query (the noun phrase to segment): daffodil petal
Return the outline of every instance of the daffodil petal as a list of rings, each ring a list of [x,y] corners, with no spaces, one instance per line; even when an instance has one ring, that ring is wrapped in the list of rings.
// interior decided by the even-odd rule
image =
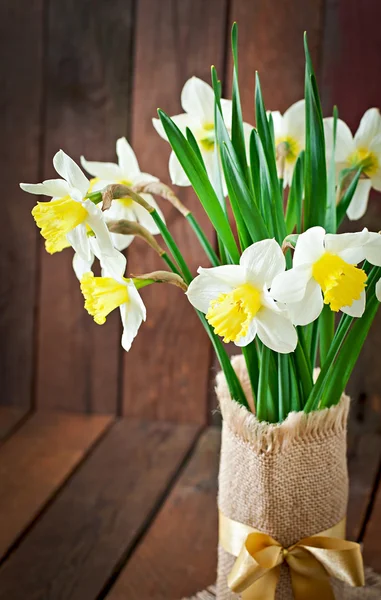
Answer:
[[[123,330],[121,343],[124,350],[129,351],[133,341],[137,334],[141,324],[146,318],[146,311],[145,306],[139,294],[134,285],[131,282],[128,286],[129,301],[125,304],[121,305],[120,312],[123,326]]]
[[[72,188],[75,188],[80,191],[83,198],[86,194],[89,187],[89,182],[87,178],[80,168],[66,153],[61,150],[59,150],[55,155],[53,159],[53,165],[58,174],[65,179]]]
[[[294,324],[303,326],[313,322],[320,315],[324,305],[322,292],[320,286],[312,278],[308,284],[303,299],[298,302],[288,304],[287,306],[291,320]]]
[[[308,283],[312,276],[312,267],[309,265],[302,265],[278,274],[273,281],[271,287],[271,296],[277,301],[288,304],[289,303],[299,302],[304,297]]]
[[[347,124],[339,118],[337,121],[335,154],[335,162],[346,162],[347,157],[355,150],[355,146],[352,134]],[[324,127],[326,150],[326,154],[328,159],[332,156],[333,148],[333,137],[334,117],[329,117],[324,119]]]
[[[101,211],[98,206],[96,206],[88,199],[84,204],[88,212],[87,221],[90,227],[93,231],[97,239],[97,243],[99,244],[100,251],[105,254],[112,255],[114,249],[112,243],[109,231],[105,220]]]
[[[347,210],[347,215],[350,220],[357,220],[361,218],[365,213],[367,208],[369,198],[369,194],[372,186],[372,183],[370,179],[360,179],[358,182],[357,187],[351,202]]]
[[[116,145],[116,153],[118,157],[118,163],[121,170],[123,174],[123,179],[131,180],[140,174],[139,165],[135,154],[131,146],[125,137],[122,137],[117,140]]]
[[[234,283],[230,283],[224,279],[217,276],[213,272],[217,269],[221,269],[224,267],[218,267],[211,269],[203,269],[200,273],[190,284],[186,293],[188,299],[194,307],[204,313],[208,312],[211,302],[217,299],[222,294],[229,293],[234,287]]]
[[[371,264],[377,266],[381,266],[381,235],[377,233],[372,232],[368,232],[368,240],[364,247],[364,252],[366,260]]]
[[[286,265],[283,253],[278,243],[273,239],[267,239],[255,243],[248,247],[243,253],[240,259],[240,265],[246,270],[248,279],[254,285],[262,289],[265,284],[269,288],[273,280],[276,275],[284,271]]]
[[[169,163],[169,171],[172,183],[172,184],[185,187],[191,185],[190,182],[174,152],[171,152]]]
[[[110,233],[113,245],[117,250],[121,252],[130,246],[132,242],[134,239],[134,235],[121,234],[115,233]]]
[[[366,296],[365,291],[363,291],[360,296],[359,300],[354,300],[351,306],[342,307],[340,310],[344,313],[350,316],[360,318],[363,314],[365,310],[366,302]]]
[[[246,346],[254,340],[257,333],[257,324],[255,319],[253,319],[249,325],[248,328],[247,334],[235,342],[235,346],[242,347]]]
[[[296,331],[290,320],[282,314],[274,312],[267,308],[262,307],[255,317],[258,338],[269,348],[280,353],[289,353],[295,350],[298,341]]]
[[[81,255],[74,251],[74,254],[72,264],[74,272],[78,280],[81,280],[84,275],[92,270],[92,266],[94,261],[94,254],[91,253],[90,260],[84,260]]]
[[[22,190],[32,194],[39,195],[44,195],[49,196],[53,198],[63,197],[70,194],[70,187],[66,181],[61,179],[53,179],[49,180],[46,180],[41,183],[35,184],[19,183]]]
[[[137,176],[131,179],[131,180],[134,185],[143,184],[147,184],[155,182],[158,182],[159,180],[158,178],[148,173],[142,172],[138,172],[140,173],[136,175]]]
[[[333,254],[337,254],[347,262],[351,264],[357,264],[363,261],[365,257],[365,252],[364,245],[368,243],[369,239],[369,233],[366,227],[363,231],[359,232],[339,234],[327,234],[325,238],[325,247],[327,251]]]
[[[281,111],[271,111],[272,121],[273,119],[274,135],[275,139],[282,137],[285,135],[284,123],[283,115],[279,112]]]
[[[91,175],[100,179],[109,181],[116,182],[124,179],[123,172],[118,164],[113,163],[94,161],[90,161],[86,160],[84,156],[81,156],[81,164],[84,169]]]
[[[324,245],[325,231],[322,227],[316,226],[309,229],[298,237],[293,259],[293,265],[294,267],[306,264],[312,264],[318,260],[324,252]]]
[[[286,134],[302,143],[304,147],[305,127],[305,103],[304,98],[291,105],[286,111],[283,116],[283,126]]]
[[[221,109],[223,118],[226,126],[228,130],[230,130],[232,125],[232,101],[227,99],[221,99]]]
[[[379,279],[375,287],[375,291],[376,295],[378,301],[381,302],[381,279]]]
[[[200,119],[204,123],[214,123],[214,93],[212,87],[204,81],[196,77],[191,77],[184,85],[181,95],[181,105],[185,112]]]
[[[80,224],[67,234],[67,238],[69,242],[75,251],[81,258],[85,262],[90,262],[92,254],[89,239],[87,235],[86,226],[85,224]]]
[[[355,141],[357,147],[363,147],[367,148],[372,142],[375,137],[381,133],[381,117],[378,108],[369,108],[365,113],[362,118],[358,129],[354,137]]]

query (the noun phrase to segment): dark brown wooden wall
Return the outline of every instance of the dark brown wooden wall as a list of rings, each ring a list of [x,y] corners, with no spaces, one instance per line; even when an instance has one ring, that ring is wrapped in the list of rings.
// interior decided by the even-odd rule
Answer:
[[[82,153],[93,159],[114,160],[115,138],[126,134],[135,148],[143,170],[153,172],[169,183],[167,164],[169,148],[152,129],[151,119],[159,105],[171,114],[180,112],[180,91],[186,79],[193,74],[208,80],[210,64],[215,64],[229,95],[231,62],[228,50],[231,21],[238,20],[240,39],[240,72],[245,119],[253,123],[254,70],[260,70],[267,108],[283,110],[303,95],[303,31],[308,30],[310,45],[318,73],[325,113],[337,102],[342,117],[354,128],[367,107],[381,104],[381,4],[376,0],[210,0],[35,0],[20,2],[3,0],[0,10],[0,87],[1,173],[0,332],[1,340],[0,371],[1,404],[23,407],[57,408],[90,412],[105,412],[179,421],[206,422],[210,411],[210,383],[215,365],[209,344],[190,306],[176,288],[151,286],[143,293],[149,317],[128,355],[120,349],[120,326],[118,314],[112,315],[105,326],[99,328],[85,312],[78,284],[71,269],[71,251],[52,256],[46,254],[30,213],[35,200],[18,189],[18,181],[36,181],[53,176],[52,155],[61,147],[77,160]],[[381,331],[380,318],[351,383],[352,394],[367,393],[377,398],[379,383],[377,333]],[[194,270],[205,259],[180,215],[164,205],[165,218]],[[145,272],[161,266],[159,261],[143,244],[136,240],[128,251],[130,272]],[[191,190],[180,190],[181,198],[192,208],[211,236],[211,229]],[[379,197],[374,198],[367,221],[373,227],[380,226]]]

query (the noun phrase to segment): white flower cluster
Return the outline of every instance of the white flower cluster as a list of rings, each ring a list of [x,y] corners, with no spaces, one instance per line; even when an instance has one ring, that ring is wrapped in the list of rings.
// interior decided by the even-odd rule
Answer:
[[[232,341],[239,346],[248,345],[257,335],[263,344],[280,353],[293,352],[297,343],[296,325],[305,325],[317,319],[325,303],[333,309],[359,318],[365,310],[367,274],[359,265],[365,260],[374,265],[381,266],[381,236],[366,230],[351,234],[327,234],[322,227],[313,227],[298,237],[293,258],[293,267],[287,271],[283,251],[275,240],[269,239],[255,243],[243,252],[239,265],[227,265],[206,269],[200,268],[187,293],[190,302],[203,313],[215,332],[227,342]],[[156,177],[140,171],[136,156],[125,138],[119,138],[116,147],[118,164],[89,161],[82,157],[81,164],[93,178],[89,181],[77,164],[61,150],[54,157],[53,164],[60,178],[48,180],[38,184],[19,184],[28,193],[49,196],[51,201],[37,203],[32,213],[46,243],[47,252],[54,253],[70,246],[74,248],[73,266],[85,298],[85,307],[99,325],[104,323],[108,314],[119,306],[123,325],[122,345],[128,351],[146,314],[144,305],[132,280],[125,277],[126,260],[122,252],[133,241],[133,236],[109,232],[107,222],[120,220],[137,221],[152,234],[160,233],[148,210],[129,197],[115,199],[108,210],[102,211],[102,205],[91,201],[91,195],[111,184],[121,184],[129,187],[157,182]],[[362,166],[362,175],[347,213],[350,219],[359,219],[366,210],[369,192],[372,187],[381,191],[381,118],[377,109],[371,109],[366,112],[354,137],[345,123],[338,119],[335,152],[338,175],[345,169]],[[189,128],[197,141],[210,180],[215,187],[220,182],[226,194],[217,150],[214,119],[214,93],[209,85],[194,76],[184,86],[181,97],[184,113],[172,118],[183,133]],[[293,105],[283,114],[272,112],[279,175],[285,186],[290,185],[297,157],[304,148],[305,131],[304,100]],[[172,183],[182,186],[191,185],[173,151],[168,162]],[[333,153],[333,118],[324,120],[328,161]],[[232,102],[224,99],[221,103],[224,120],[230,132],[232,119]],[[142,194],[147,203],[164,219],[153,197],[149,194]],[[94,277],[92,266],[95,257],[99,259],[102,271],[102,277]],[[154,119],[153,124],[160,135],[167,140],[161,121]],[[252,127],[244,123],[245,142],[248,143]],[[381,293],[379,283],[376,292]]]

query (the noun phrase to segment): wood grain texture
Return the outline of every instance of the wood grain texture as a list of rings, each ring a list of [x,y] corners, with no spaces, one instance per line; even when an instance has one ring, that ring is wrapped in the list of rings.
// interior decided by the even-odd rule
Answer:
[[[47,51],[46,143],[44,177],[53,176],[52,157],[60,147],[77,161],[82,153],[91,160],[115,160],[115,142],[118,137],[125,134],[128,121],[131,60],[132,0],[99,1],[83,0],[52,0],[49,4],[49,43]],[[83,299],[71,265],[73,251],[69,249],[50,257],[43,249],[41,278],[38,379],[38,403],[40,407],[61,408],[82,411],[117,412],[118,363],[120,351],[120,318],[116,311],[109,317],[106,326],[98,327],[83,309]]]
[[[363,540],[363,555],[365,564],[379,573],[381,572],[381,476],[381,471],[379,471],[378,478],[378,486],[376,493],[373,509],[368,523],[364,539]]]
[[[139,0],[137,6],[135,75],[134,80],[132,141],[143,169],[160,177],[164,182],[169,183],[168,160],[170,152],[169,145],[158,136],[153,127],[151,120],[159,106],[171,115],[181,112],[180,93],[185,82],[192,74],[210,82],[210,65],[215,64],[220,71],[223,64],[225,23],[227,4],[226,0],[184,0],[180,2]],[[129,415],[180,421],[205,422],[207,413],[207,392],[210,358],[210,343],[192,308],[179,290],[169,286],[151,286],[142,291],[148,314],[147,323],[142,327],[130,353],[124,358],[124,413]],[[193,272],[201,265],[210,265],[184,218],[172,208],[162,204],[170,228]],[[129,249],[129,270],[134,274],[163,268],[163,263],[137,239]],[[179,196],[198,218],[208,236],[213,239],[211,226],[193,192],[184,188],[176,188]],[[139,388],[139,399],[135,396]]]
[[[259,72],[266,109],[284,111],[294,102],[301,99],[304,94],[304,64],[303,33],[307,30],[311,55],[317,72],[319,70],[324,0],[314,0],[307,2],[303,0],[280,0],[275,4],[266,0],[258,0],[254,3],[243,0],[231,0],[230,21],[237,21],[239,30],[239,58],[242,106],[245,119],[252,124],[254,116],[254,80],[255,70]],[[229,74],[231,65],[230,59]]]
[[[114,569],[134,542],[162,497],[193,442],[198,430],[196,426],[176,426],[163,423],[153,424],[124,421],[116,423],[86,461],[75,473],[56,500],[46,511],[26,537],[0,569],[0,600],[40,599],[44,598],[53,600],[94,600],[112,575]]]
[[[25,408],[6,406],[0,406],[0,442],[13,432],[20,422],[21,423],[28,413],[28,409],[26,406]]]
[[[206,587],[216,576],[217,516],[216,503],[218,464],[220,444],[220,430],[211,427],[202,435],[190,460],[151,527],[122,572],[106,600],[141,600],[147,598],[158,600],[178,600]]]
[[[351,128],[354,133],[364,112],[372,106],[379,107],[381,102],[381,79],[374,75],[381,70],[381,32],[378,24],[381,17],[381,3],[373,1],[367,3],[366,9],[354,0],[327,0],[325,16],[322,78],[322,103],[325,114],[332,114],[332,108],[335,103],[338,107],[340,116]],[[380,384],[380,372],[378,366],[378,360],[380,345],[381,314],[379,310],[353,373],[348,388],[350,395],[355,399],[364,393],[369,397],[379,398]],[[367,213],[363,219],[353,222],[345,221],[342,230],[359,231],[365,226],[374,231],[381,229],[380,193],[374,192],[371,197]]]
[[[351,540],[359,541],[363,533],[369,515],[368,513],[381,459],[381,426],[380,411],[372,400],[364,395],[352,402],[349,425],[348,448],[348,463],[350,482],[349,504],[347,515],[347,535]]]
[[[92,445],[104,431],[111,421],[110,416],[90,416],[50,413],[50,412],[34,414],[0,449],[0,558],[34,518],[82,459]]]
[[[32,399],[34,312],[37,269],[37,233],[30,212],[34,203],[32,198],[20,190],[18,182],[37,180],[39,173],[39,143],[41,131],[40,110],[42,87],[42,40],[43,0],[36,0],[26,6],[16,2],[2,2],[0,9],[0,70],[1,92],[0,126],[1,136],[0,154],[1,174],[0,267],[0,404],[30,407]]]

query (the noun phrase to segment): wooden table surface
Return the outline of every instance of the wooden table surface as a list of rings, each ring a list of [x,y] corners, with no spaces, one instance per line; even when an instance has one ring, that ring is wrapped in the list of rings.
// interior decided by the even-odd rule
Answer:
[[[216,495],[220,430],[216,427],[201,428],[197,425],[174,424],[54,412],[38,412],[25,417],[15,425],[15,417],[4,409],[0,413],[0,556],[0,600],[178,600],[211,584],[215,579],[217,531]],[[349,437],[349,464],[351,480],[350,503],[348,513],[348,537],[362,542],[366,564],[381,572],[381,490],[379,484],[381,449],[380,418],[366,400],[352,408]]]

